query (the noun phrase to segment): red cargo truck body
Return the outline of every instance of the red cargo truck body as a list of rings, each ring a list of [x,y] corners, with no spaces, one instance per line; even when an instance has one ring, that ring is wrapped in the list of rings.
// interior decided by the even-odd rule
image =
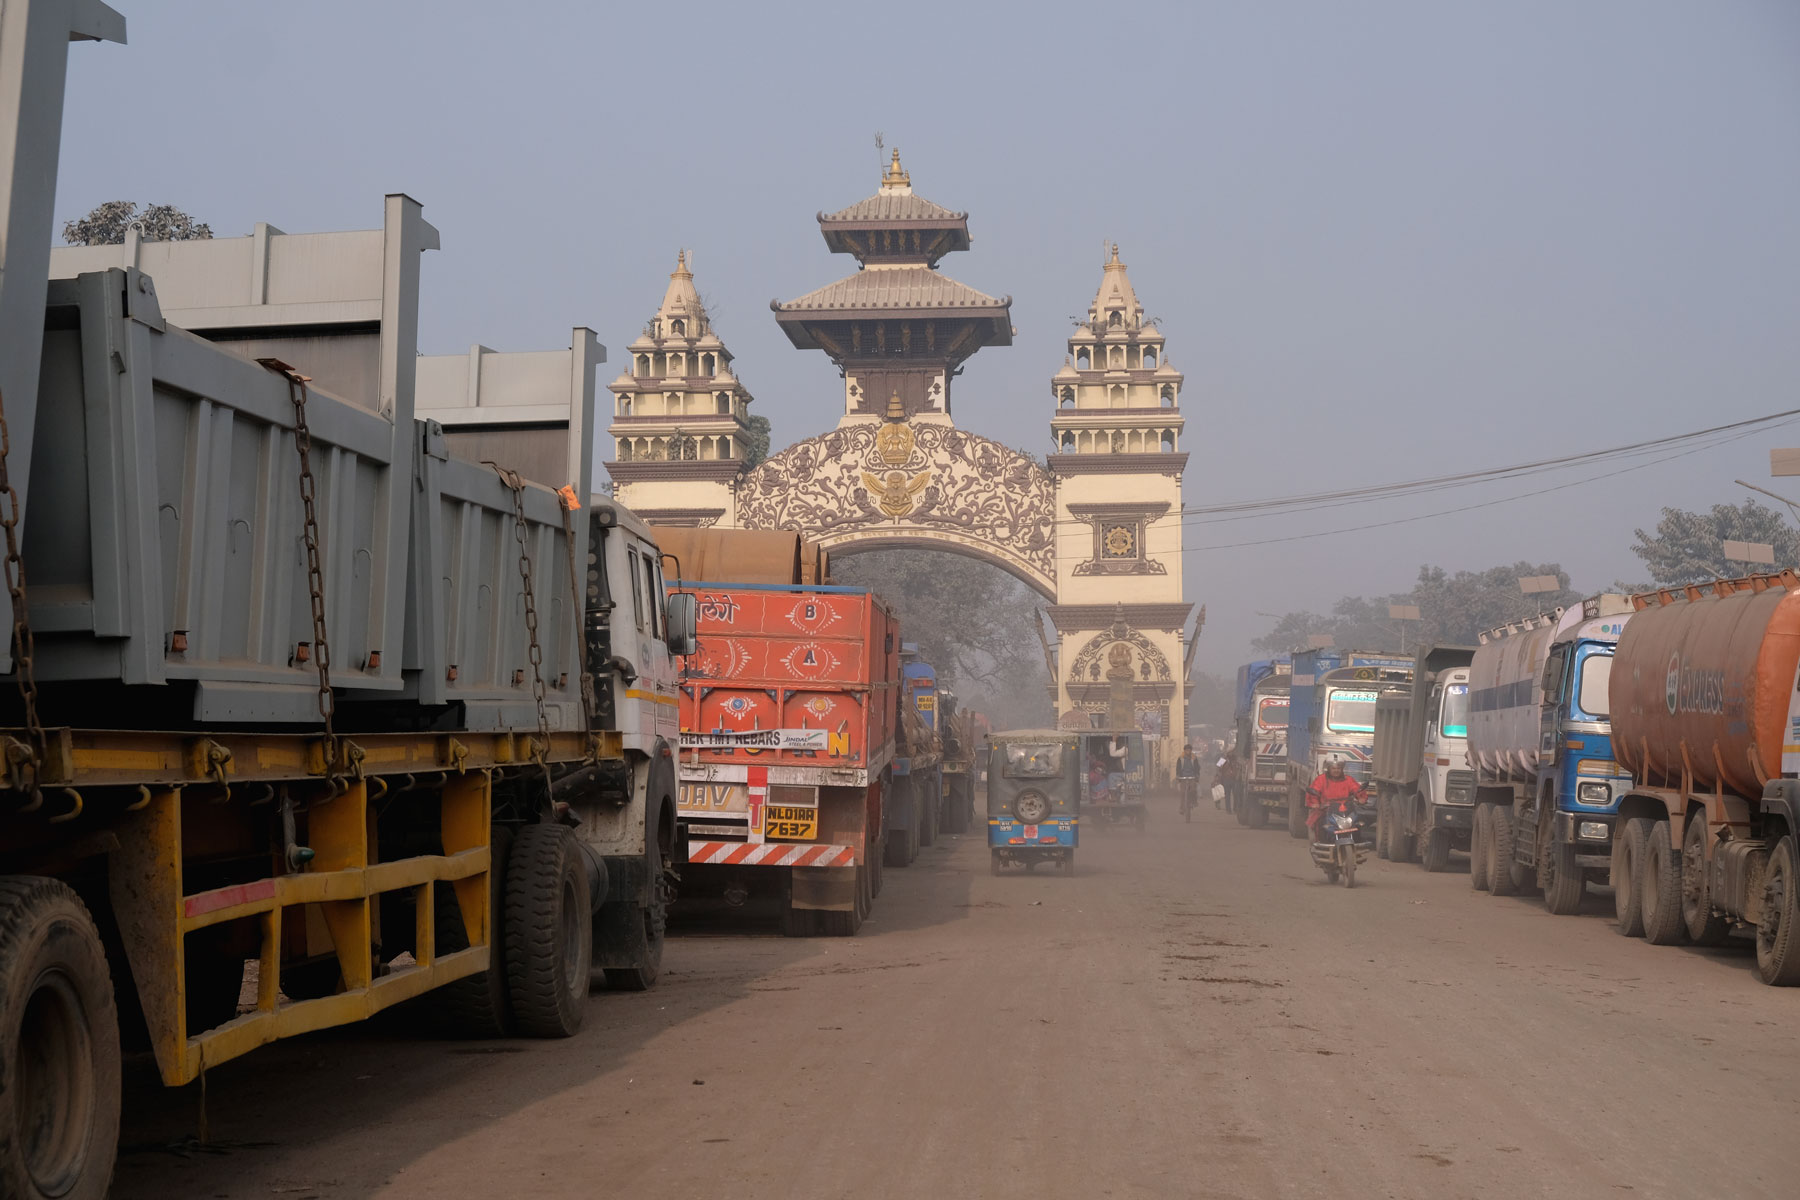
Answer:
[[[799,932],[853,932],[873,897],[880,854],[882,783],[894,752],[900,642],[897,621],[880,599],[863,589],[829,586],[681,582],[669,585],[698,595],[699,652],[689,658],[681,689],[679,815],[688,828],[689,875],[699,868],[780,870],[785,920]],[[808,913],[825,914],[824,929],[807,929]]]

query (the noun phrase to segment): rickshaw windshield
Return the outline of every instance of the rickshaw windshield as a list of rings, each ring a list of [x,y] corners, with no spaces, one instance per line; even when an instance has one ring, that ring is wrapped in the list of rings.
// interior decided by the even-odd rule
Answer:
[[[1058,743],[1016,743],[1006,745],[1004,775],[1009,778],[1054,778],[1062,773],[1062,745]]]

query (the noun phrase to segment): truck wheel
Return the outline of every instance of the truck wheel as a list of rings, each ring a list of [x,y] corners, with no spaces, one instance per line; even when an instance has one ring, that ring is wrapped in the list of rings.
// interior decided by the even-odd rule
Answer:
[[[668,902],[667,885],[663,879],[663,847],[653,840],[646,847],[645,863],[650,899],[648,904],[620,903],[603,906],[594,917],[595,953],[611,948],[637,960],[626,967],[604,967],[602,972],[607,988],[619,991],[645,991],[654,985],[660,973],[660,964],[664,949]]]
[[[1682,912],[1682,863],[1669,844],[1670,830],[1667,821],[1652,822],[1643,854],[1638,863],[1637,882],[1646,940],[1655,945],[1675,945],[1686,941],[1686,928]]]
[[[1240,826],[1250,827],[1250,811],[1251,805],[1246,800],[1238,802],[1233,810],[1237,821]]]
[[[507,983],[513,1014],[520,1034],[537,1037],[570,1037],[579,1030],[585,1010],[592,958],[592,914],[586,870],[570,829],[553,823],[523,826],[515,836],[508,863],[505,884],[505,951]]]
[[[830,910],[818,911],[813,914],[817,933],[829,937],[854,937],[859,930],[866,911],[859,900],[849,911]],[[859,894],[864,886],[863,868],[859,866],[856,870],[858,878],[856,886]]]
[[[506,980],[505,939],[505,869],[514,839],[510,827],[496,826],[490,831],[489,924],[490,969],[461,979],[426,994],[423,1002],[430,1008],[434,1025],[450,1036],[470,1038],[498,1038],[510,1035],[512,1028],[510,1001]],[[434,943],[439,956],[469,948],[470,941],[451,882],[439,881],[433,886]]]
[[[1302,798],[1291,791],[1288,797],[1288,832],[1292,838],[1299,839],[1307,836],[1306,813]]]
[[[1730,930],[1730,919],[1715,912],[1711,901],[1706,862],[1707,823],[1704,813],[1696,813],[1688,823],[1684,835],[1682,861],[1682,915],[1689,939],[1698,946],[1714,946],[1724,941]]]
[[[1640,899],[1636,881],[1638,863],[1642,857],[1651,821],[1642,817],[1633,817],[1624,822],[1615,839],[1610,870],[1610,883],[1614,890],[1616,928],[1622,935],[1630,937],[1642,936],[1644,929]]]
[[[1422,839],[1424,844],[1421,856],[1421,864],[1426,873],[1440,873],[1448,869],[1449,864],[1450,844],[1447,830],[1439,828],[1431,828],[1423,832]]]
[[[1583,871],[1576,861],[1576,851],[1573,845],[1551,843],[1544,852],[1545,875],[1543,890],[1545,905],[1548,911],[1555,915],[1576,915],[1581,907],[1585,889]]]
[[[883,885],[883,846],[879,845],[865,852],[865,865],[869,872],[871,901],[880,896]]]
[[[1411,815],[1415,806],[1412,801],[1402,805],[1389,806],[1394,818],[1394,827],[1391,834],[1390,849],[1390,860],[1402,863],[1412,862],[1417,857],[1415,853],[1416,839],[1409,831],[1411,826]]]
[[[1472,890],[1485,891],[1489,885],[1489,863],[1487,846],[1493,805],[1481,804],[1476,807],[1473,814],[1470,855],[1470,879]]]
[[[935,842],[938,830],[938,813],[941,800],[934,798],[928,803],[919,803],[919,844],[921,848],[932,846]]]
[[[913,847],[911,830],[886,830],[883,853],[884,866],[903,868],[909,865],[917,852]]]
[[[101,938],[89,913],[73,890],[58,880],[32,876],[0,876],[0,1196],[25,1198],[53,1197],[99,1200],[107,1195],[117,1149],[121,1095],[121,1057],[113,987]]]
[[[1490,822],[1486,844],[1488,852],[1488,882],[1490,891],[1497,896],[1512,895],[1517,891],[1512,870],[1514,858],[1512,814],[1510,809],[1501,805],[1492,805],[1490,816]]]
[[[1245,794],[1240,800],[1246,811],[1245,821],[1248,827],[1259,829],[1264,828],[1268,825],[1269,810],[1258,798]]]
[[[967,783],[958,782],[951,785],[947,799],[948,809],[945,827],[950,834],[961,835],[968,831],[970,814],[972,806],[967,793]]]
[[[1800,858],[1792,835],[1783,835],[1770,857],[1765,877],[1762,913],[1756,936],[1757,972],[1762,981],[1773,986],[1793,986],[1800,983]]]
[[[990,864],[991,874],[998,878],[1002,873],[1003,868],[1001,856],[999,850],[991,850],[990,855]]]

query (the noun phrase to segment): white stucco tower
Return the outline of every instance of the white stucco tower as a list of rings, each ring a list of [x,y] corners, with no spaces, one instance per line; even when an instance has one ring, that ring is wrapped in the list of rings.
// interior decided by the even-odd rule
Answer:
[[[732,524],[733,484],[743,467],[745,423],[752,397],[731,371],[732,356],[713,330],[682,251],[660,307],[628,349],[627,370],[608,386],[614,395],[614,417],[609,432],[615,440],[615,460],[605,463],[621,502],[648,521],[681,525]]]
[[[1057,603],[1048,610],[1058,635],[1056,702],[1060,720],[1075,727],[1105,717],[1111,685],[1108,676],[1130,669],[1139,726],[1179,738],[1186,729],[1185,629],[1193,606],[1182,598],[1181,479],[1187,456],[1180,448],[1182,375],[1166,360],[1163,334],[1146,316],[1114,245],[1089,312],[1068,339],[1066,362],[1051,380],[1055,409],[1050,428],[1057,451],[1047,461],[1057,480]]]

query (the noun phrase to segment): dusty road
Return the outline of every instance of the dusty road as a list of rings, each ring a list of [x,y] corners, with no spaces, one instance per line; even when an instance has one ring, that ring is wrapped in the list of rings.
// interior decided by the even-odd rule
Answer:
[[[1757,985],[1742,950],[1672,950],[1618,937],[1594,898],[1585,917],[1552,918],[1533,900],[1472,894],[1461,859],[1450,876],[1371,861],[1356,892],[1328,887],[1283,832],[1247,830],[1208,808],[1189,826],[1161,807],[1149,835],[1087,836],[1077,878],[991,876],[978,838],[948,839],[888,880],[865,933],[853,941],[786,941],[772,934],[690,935],[670,945],[665,982],[647,995],[594,994],[584,1032],[571,1042],[442,1043],[400,1027],[317,1036],[274,1046],[210,1073],[208,1149],[192,1148],[198,1093],[131,1089],[116,1195],[131,1197],[804,1197],[1000,1196],[1791,1197],[1800,1191],[1800,993]]]

